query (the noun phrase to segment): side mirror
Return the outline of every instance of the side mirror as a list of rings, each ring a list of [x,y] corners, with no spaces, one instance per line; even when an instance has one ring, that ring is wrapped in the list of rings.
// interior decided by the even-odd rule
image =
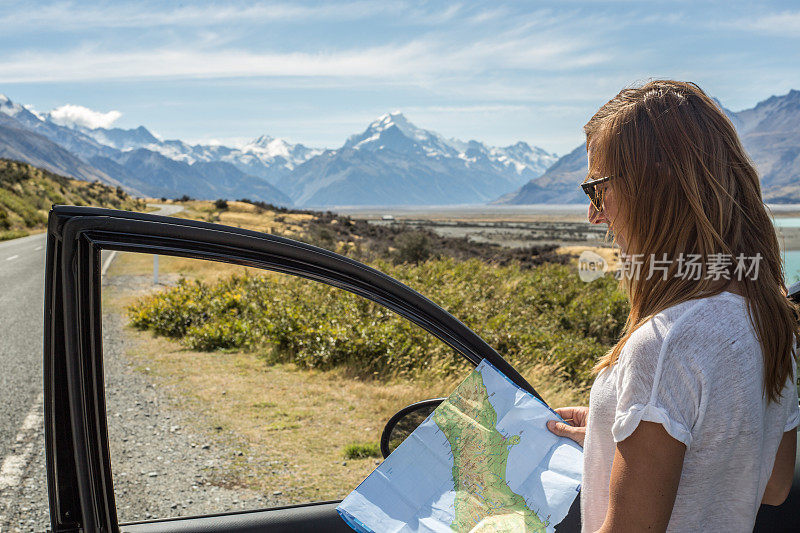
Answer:
[[[415,403],[405,407],[391,417],[385,426],[381,437],[380,444],[381,452],[384,459],[418,427],[446,398],[438,398],[434,399],[430,399]]]

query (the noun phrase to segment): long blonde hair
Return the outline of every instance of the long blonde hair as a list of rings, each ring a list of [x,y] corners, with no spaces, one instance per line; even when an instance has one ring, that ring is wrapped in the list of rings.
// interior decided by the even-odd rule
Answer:
[[[764,367],[764,392],[770,401],[777,400],[791,370],[791,358],[795,356],[795,338],[799,333],[797,309],[788,299],[776,231],[762,199],[758,173],[745,152],[732,124],[718,106],[696,84],[667,80],[653,80],[640,87],[625,89],[600,108],[584,128],[591,151],[589,177],[614,176],[608,183],[618,206],[618,214],[611,227],[621,223],[628,241],[626,254],[643,254],[641,272],[649,272],[651,260],[669,259],[666,280],[660,272],[652,276],[622,276],[622,285],[630,299],[630,311],[620,340],[596,363],[595,372],[614,365],[631,334],[654,315],[680,302],[721,293],[727,286],[707,276],[706,263],[713,254],[728,254],[734,267],[739,253],[748,258],[760,256],[757,276],[743,276],[741,285],[748,304],[748,314],[762,347]],[[703,258],[701,279],[690,279],[677,275],[681,255],[698,254]]]

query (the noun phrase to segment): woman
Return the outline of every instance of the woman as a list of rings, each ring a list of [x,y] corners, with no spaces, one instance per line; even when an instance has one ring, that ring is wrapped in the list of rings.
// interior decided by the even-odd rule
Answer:
[[[777,505],[785,500],[792,482],[798,421],[794,340],[799,333],[795,309],[787,299],[776,234],[761,198],[759,179],[729,120],[706,94],[695,84],[661,80],[621,91],[592,117],[584,128],[587,138],[589,174],[583,186],[592,201],[588,214],[591,223],[608,223],[626,259],[622,279],[631,308],[621,339],[598,363],[588,406],[557,409],[572,425],[549,423],[550,430],[584,445],[584,476],[581,497],[583,531],[751,531],[760,503]]]

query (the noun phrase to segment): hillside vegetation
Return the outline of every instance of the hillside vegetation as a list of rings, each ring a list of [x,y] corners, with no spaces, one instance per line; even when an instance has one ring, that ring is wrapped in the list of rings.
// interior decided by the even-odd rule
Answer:
[[[90,182],[64,177],[22,162],[6,159],[0,159],[0,240],[24,236],[31,230],[43,228],[47,221],[48,212],[53,204],[63,204],[93,206],[127,210],[143,210],[146,204],[141,200],[131,197],[118,187],[112,187],[96,182]]]

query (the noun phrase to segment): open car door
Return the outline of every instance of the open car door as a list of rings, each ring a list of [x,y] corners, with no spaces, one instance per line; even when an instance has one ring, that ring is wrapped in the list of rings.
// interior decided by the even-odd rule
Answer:
[[[350,531],[335,511],[336,501],[198,517],[161,519],[125,524],[119,524],[110,460],[104,379],[101,315],[101,250],[111,250],[186,257],[243,265],[302,277],[349,291],[380,304],[420,326],[464,356],[474,366],[485,358],[522,388],[539,397],[535,390],[496,352],[461,322],[427,299],[401,283],[365,265],[326,250],[273,235],[214,224],[146,214],[84,207],[56,206],[50,213],[47,240],[44,358],[46,456],[52,532],[131,532],[172,531],[176,532],[251,531],[289,532]]]

